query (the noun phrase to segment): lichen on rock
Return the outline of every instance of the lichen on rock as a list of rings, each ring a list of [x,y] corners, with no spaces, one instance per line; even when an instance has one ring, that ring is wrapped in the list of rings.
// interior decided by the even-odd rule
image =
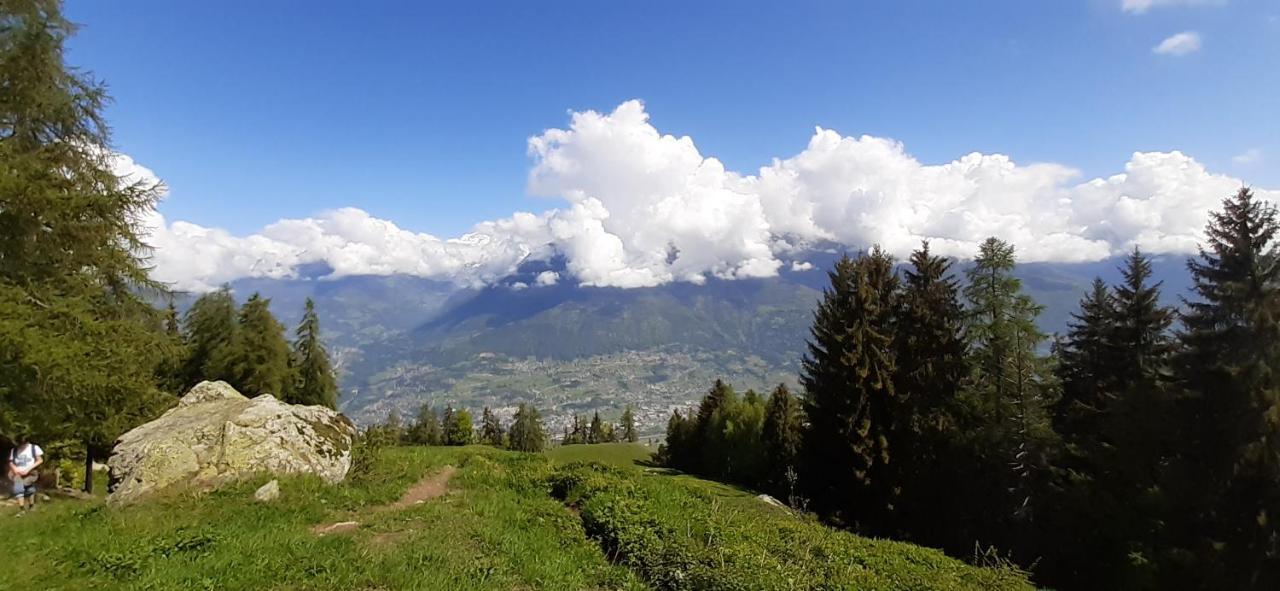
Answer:
[[[137,501],[159,491],[177,488],[205,490],[258,473],[284,474],[313,474],[331,483],[341,481],[349,470],[355,427],[345,416],[325,407],[287,404],[266,393],[250,400],[224,382],[203,382],[192,388],[177,404],[163,415],[124,434],[118,439],[108,464],[111,475],[110,502],[117,504]]]

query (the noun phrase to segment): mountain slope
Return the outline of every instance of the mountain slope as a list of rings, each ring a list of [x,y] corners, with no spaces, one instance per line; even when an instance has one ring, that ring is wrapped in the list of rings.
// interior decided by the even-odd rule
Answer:
[[[837,255],[813,252],[807,257],[817,268],[803,272],[787,271],[771,279],[710,280],[703,285],[675,283],[649,288],[625,289],[584,287],[565,280],[552,285],[530,287],[547,270],[565,276],[561,261],[531,262],[496,285],[480,289],[459,289],[447,284],[409,277],[352,277],[333,280],[243,281],[232,284],[240,298],[261,290],[284,320],[293,322],[305,296],[315,297],[330,344],[338,357],[342,375],[344,411],[363,422],[380,419],[393,409],[409,416],[423,403],[473,407],[490,406],[509,413],[518,401],[532,401],[542,408],[553,429],[560,429],[574,413],[600,412],[615,417],[627,403],[636,407],[642,426],[658,432],[672,409],[693,403],[717,376],[744,388],[767,389],[780,382],[795,383],[812,311],[827,280],[824,270]],[[1080,298],[1095,275],[1113,283],[1119,280],[1119,259],[1085,264],[1023,264],[1017,272],[1028,292],[1045,307],[1039,323],[1046,333],[1064,332]],[[1171,257],[1154,261],[1156,279],[1165,281],[1164,300],[1175,305],[1188,283],[1182,259]]]

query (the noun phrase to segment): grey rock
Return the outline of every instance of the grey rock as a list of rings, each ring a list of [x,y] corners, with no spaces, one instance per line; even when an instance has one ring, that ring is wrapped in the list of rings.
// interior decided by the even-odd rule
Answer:
[[[270,502],[276,500],[280,494],[279,484],[278,480],[274,479],[256,490],[254,494],[254,499],[259,502]]]
[[[250,400],[224,382],[203,382],[195,386],[171,409],[163,415],[124,434],[117,441],[108,463],[111,485],[110,504],[132,503],[161,491],[180,488],[202,491],[258,473],[285,474],[313,474],[332,484],[341,481],[349,471],[355,427],[345,416],[322,406],[289,405],[266,393]]]

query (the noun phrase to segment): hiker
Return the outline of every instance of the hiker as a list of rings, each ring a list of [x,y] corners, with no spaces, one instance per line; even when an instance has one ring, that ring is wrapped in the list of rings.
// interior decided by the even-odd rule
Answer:
[[[44,462],[44,454],[42,449],[37,445],[28,441],[27,437],[21,437],[21,443],[10,451],[8,462],[8,474],[13,484],[13,496],[17,498],[20,508],[24,511],[34,506],[36,489],[37,474],[36,469]]]

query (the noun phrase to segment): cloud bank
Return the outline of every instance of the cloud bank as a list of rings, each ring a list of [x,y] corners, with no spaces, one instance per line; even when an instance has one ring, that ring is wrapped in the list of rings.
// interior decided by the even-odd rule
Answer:
[[[993,235],[1016,244],[1021,261],[1089,262],[1129,251],[1135,244],[1152,253],[1194,253],[1209,212],[1243,184],[1239,179],[1207,171],[1198,161],[1178,151],[1135,153],[1117,175],[1082,181],[1077,170],[1054,163],[1019,164],[1004,155],[972,153],[943,164],[922,164],[895,140],[870,136],[851,137],[818,127],[803,151],[745,174],[726,169],[718,159],[702,154],[691,138],[664,135],[652,125],[641,101],[627,101],[610,113],[574,112],[566,129],[550,129],[527,142],[533,163],[527,182],[530,194],[562,200],[564,205],[541,214],[518,213],[503,219],[479,223],[467,234],[449,239],[411,231],[355,208],[336,209],[305,218],[280,220],[247,237],[151,214],[146,221],[156,277],[178,289],[201,291],[241,277],[294,278],[300,265],[323,262],[333,269],[332,276],[407,274],[478,286],[504,276],[526,259],[564,255],[567,275],[591,286],[640,287],[673,282],[772,276],[784,268],[799,271],[810,267],[797,258],[808,245],[832,241],[856,248],[876,244],[901,257],[927,238],[936,252],[963,258],[972,256],[981,240]],[[550,285],[564,279],[555,273],[539,276],[536,285]],[[1264,198],[1280,201],[1280,192],[1256,190]],[[131,174],[151,174],[128,159]]]

